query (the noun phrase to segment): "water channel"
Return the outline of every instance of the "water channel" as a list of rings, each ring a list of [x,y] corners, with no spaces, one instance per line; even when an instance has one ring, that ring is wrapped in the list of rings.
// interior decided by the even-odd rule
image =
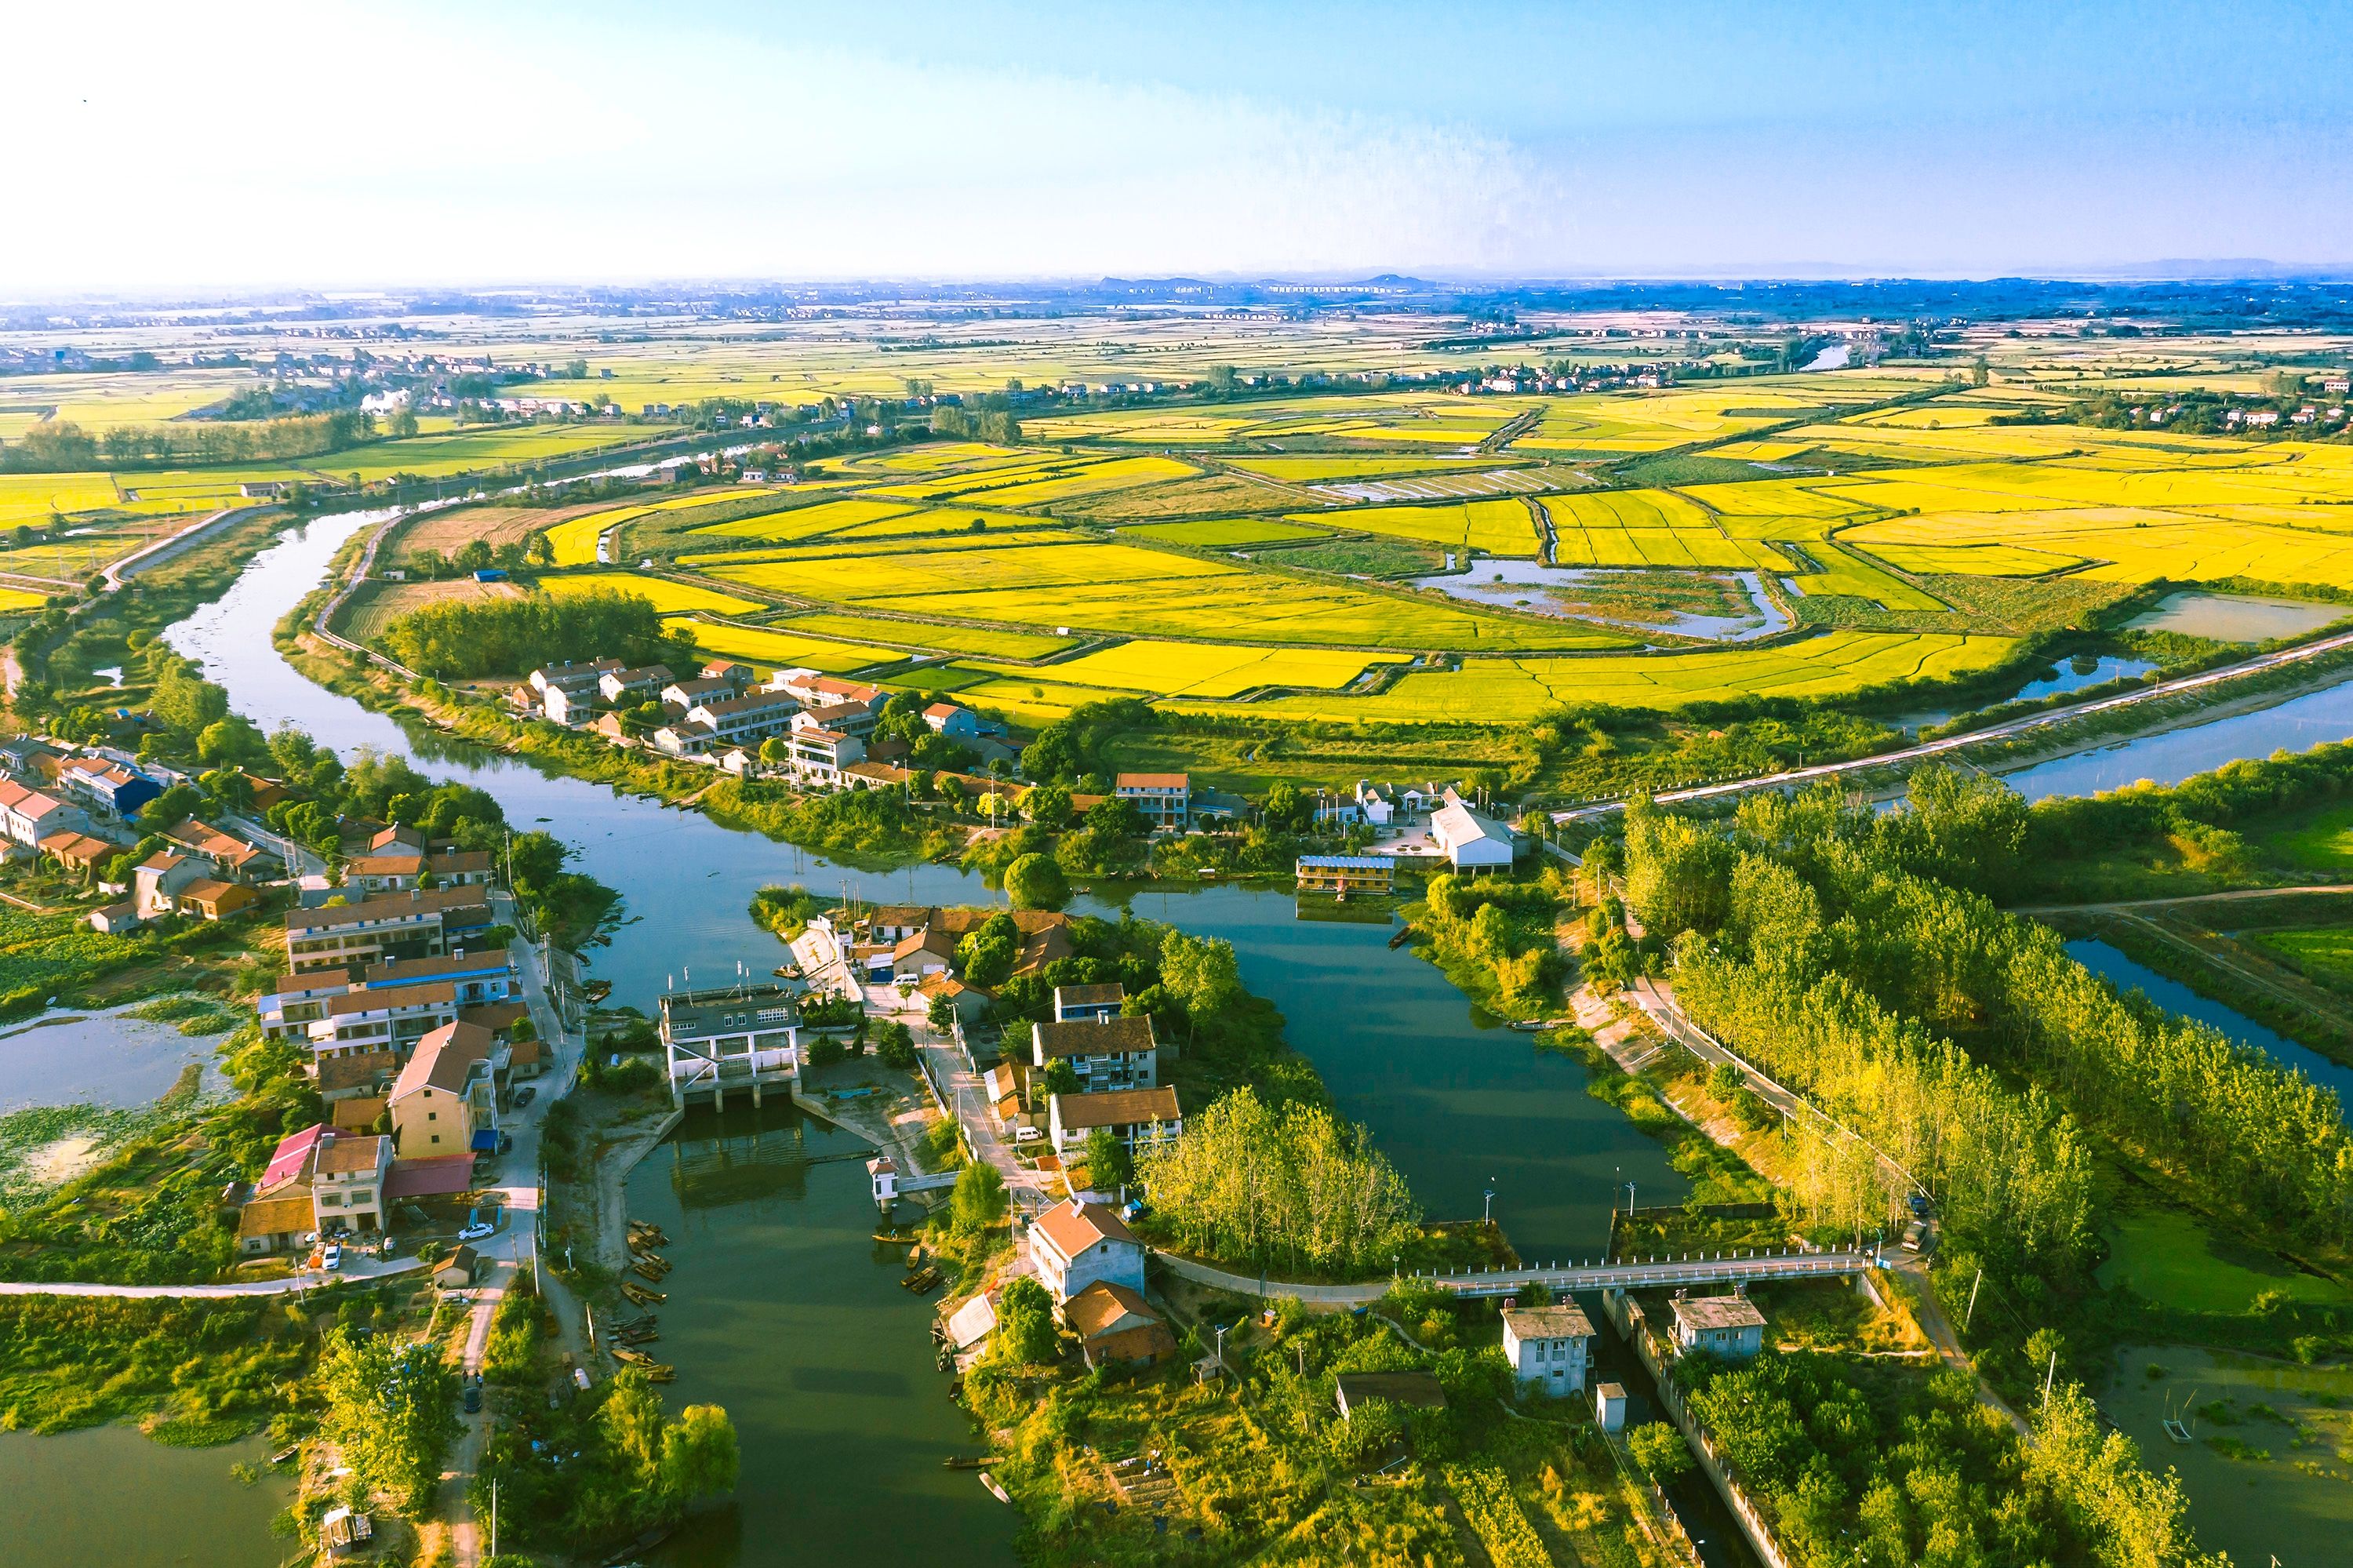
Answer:
[[[745,1477],[733,1507],[664,1548],[664,1560],[694,1568],[799,1563],[824,1545],[861,1563],[932,1562],[954,1540],[958,1562],[1008,1562],[1012,1517],[938,1458],[970,1437],[929,1358],[925,1304],[895,1288],[895,1260],[873,1255],[863,1173],[854,1162],[809,1163],[841,1136],[790,1112],[694,1116],[631,1180],[630,1204],[680,1237],[665,1330],[681,1370],[678,1396],[726,1403],[744,1436]],[[1524,1255],[1592,1256],[1604,1244],[1614,1181],[1636,1181],[1642,1202],[1677,1202],[1687,1189],[1654,1144],[1584,1089],[1583,1069],[1484,1021],[1440,974],[1408,951],[1390,949],[1383,925],[1300,919],[1289,893],[1225,887],[1139,890],[1125,900],[1138,914],[1232,940],[1249,987],[1276,1001],[1346,1114],[1366,1122],[1435,1217],[1475,1215],[1485,1188]],[[630,920],[593,959],[620,1001],[649,1007],[665,985],[771,968],[778,949],[744,914],[753,891],[775,881],[891,902],[995,903],[978,878],[936,864],[871,874],[405,726],[309,683],[270,644],[273,624],[321,581],[336,549],[383,514],[350,514],[289,529],[250,563],[227,595],[166,632],[265,730],[290,722],[345,754],[361,746],[406,756],[427,775],[465,779],[495,794],[517,826],[543,825],[580,851],[579,868],[625,892]],[[66,1439],[0,1439],[0,1497],[14,1493],[37,1562],[264,1568],[280,1555],[260,1527],[269,1511],[227,1478],[229,1450],[186,1455],[109,1428],[113,1474],[153,1476],[155,1490],[220,1523],[197,1541],[132,1539],[119,1520],[88,1518],[81,1489],[41,1485]],[[2111,749],[2126,779],[2177,766],[2147,760],[2150,746],[2202,739],[2183,755],[2176,779],[2234,757],[2353,734],[2353,693],[2342,688],[2278,708]],[[2108,787],[2077,774],[2031,793]],[[0,1540],[15,1537],[1,1501]],[[1117,913],[1099,897],[1080,909]]]

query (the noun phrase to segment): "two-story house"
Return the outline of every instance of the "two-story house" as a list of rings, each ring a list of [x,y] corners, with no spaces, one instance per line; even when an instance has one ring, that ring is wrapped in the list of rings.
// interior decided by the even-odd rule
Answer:
[[[1172,1086],[1050,1096],[1048,1123],[1051,1141],[1058,1153],[1068,1153],[1085,1144],[1092,1131],[1106,1130],[1124,1146],[1136,1150],[1175,1139],[1183,1132],[1177,1093]]]
[[[1158,1047],[1149,1015],[1122,1016],[1114,1013],[1072,1022],[1039,1022],[1032,1024],[1032,1067],[1043,1073],[1056,1061],[1067,1061],[1077,1075],[1081,1091],[1091,1093],[1155,1086],[1158,1081]]]
[[[1144,1248],[1111,1207],[1073,1198],[1044,1212],[1029,1226],[1028,1244],[1033,1269],[1055,1303],[1064,1303],[1101,1280],[1140,1293],[1145,1289]]]
[[[404,1159],[467,1154],[476,1150],[478,1133],[496,1134],[496,1040],[489,1030],[462,1022],[448,1023],[425,1035],[393,1085],[388,1099],[396,1151]]]
[[[1539,1308],[1514,1308],[1504,1310],[1504,1351],[1518,1380],[1537,1393],[1555,1397],[1584,1391],[1596,1331],[1584,1312],[1570,1301],[1556,1305]]]
[[[1135,805],[1154,828],[1181,831],[1189,826],[1190,813],[1189,775],[1186,773],[1119,773],[1114,779],[1114,795]]]

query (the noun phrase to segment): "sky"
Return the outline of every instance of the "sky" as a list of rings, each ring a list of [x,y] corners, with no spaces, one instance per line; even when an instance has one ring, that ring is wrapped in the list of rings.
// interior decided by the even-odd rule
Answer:
[[[80,4],[10,18],[12,155],[1,188],[0,295],[681,281],[1419,274],[1451,278],[2062,275],[2240,259],[2329,270],[2353,264],[2353,6],[2306,4],[1587,4],[1117,5],[633,3]]]

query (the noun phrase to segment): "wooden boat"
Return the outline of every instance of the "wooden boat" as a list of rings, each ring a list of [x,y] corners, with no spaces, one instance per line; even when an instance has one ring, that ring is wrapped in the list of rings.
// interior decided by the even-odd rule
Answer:
[[[297,1457],[300,1452],[300,1444],[288,1446],[271,1455],[268,1463],[273,1466],[286,1463]]]
[[[611,1352],[616,1360],[629,1365],[649,1368],[657,1364],[650,1356],[625,1346],[615,1346]]]
[[[649,1381],[657,1383],[669,1383],[676,1381],[677,1373],[673,1366],[662,1363],[653,1363],[647,1368]]]
[[[1392,950],[1401,947],[1410,940],[1413,935],[1413,927],[1409,924],[1394,934],[1388,944]]]
[[[668,1245],[667,1234],[658,1226],[648,1222],[631,1221],[628,1226],[631,1242],[656,1246]]]
[[[984,1470],[979,1473],[979,1479],[984,1486],[997,1500],[1009,1506],[1011,1502],[1009,1495],[990,1472]]]
[[[624,1298],[639,1306],[650,1306],[666,1301],[666,1292],[653,1290],[634,1281],[624,1279],[620,1285],[620,1291]]]
[[[926,1267],[903,1278],[901,1282],[903,1287],[916,1294],[924,1294],[935,1288],[942,1283],[943,1276],[937,1268]]]
[[[608,980],[599,979],[586,981],[583,987],[583,995],[590,1003],[600,1003],[608,998],[613,989],[613,982]]]
[[[872,1234],[872,1239],[879,1243],[904,1245],[921,1245],[921,1235],[912,1234],[900,1235],[878,1232]]]
[[[677,1527],[673,1524],[658,1527],[641,1533],[617,1552],[605,1559],[605,1568],[621,1568],[659,1545],[672,1534]]]
[[[643,1263],[635,1264],[632,1271],[649,1282],[659,1282],[663,1277],[663,1272],[649,1268]]]
[[[987,1467],[992,1460],[992,1456],[970,1457],[952,1457],[943,1459],[944,1467],[954,1469],[978,1469]]]

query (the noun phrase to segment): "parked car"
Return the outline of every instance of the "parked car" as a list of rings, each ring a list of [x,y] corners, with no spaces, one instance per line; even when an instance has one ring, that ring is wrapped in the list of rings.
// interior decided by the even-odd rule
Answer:
[[[455,1306],[465,1306],[469,1299],[467,1293],[459,1289],[451,1289],[442,1292],[441,1299],[444,1304]]]
[[[343,1247],[339,1245],[330,1245],[324,1248],[322,1257],[322,1268],[330,1271],[339,1270],[343,1260]]]
[[[457,1237],[461,1242],[470,1242],[488,1237],[495,1234],[495,1226],[488,1223],[477,1223],[461,1229]]]
[[[390,1258],[396,1255],[397,1248],[396,1239],[389,1235],[385,1235],[379,1242],[375,1250],[378,1258]]]
[[[514,1103],[518,1107],[529,1106],[535,1098],[535,1086],[526,1086],[515,1091]]]
[[[480,1387],[477,1384],[469,1383],[464,1388],[462,1397],[462,1407],[466,1414],[479,1413],[482,1402]]]

